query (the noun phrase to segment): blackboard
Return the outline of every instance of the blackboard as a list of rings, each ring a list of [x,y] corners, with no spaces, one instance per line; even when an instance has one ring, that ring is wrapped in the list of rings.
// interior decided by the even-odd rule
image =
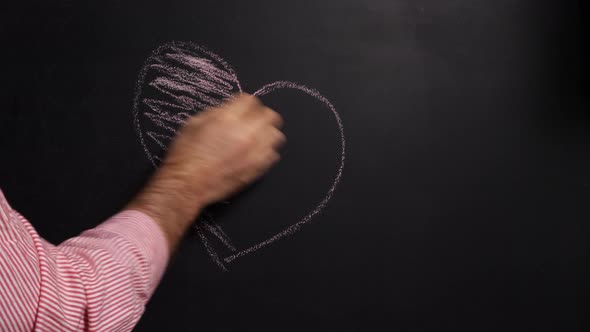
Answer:
[[[243,90],[251,93],[272,82],[289,81],[314,89],[332,105],[341,117],[346,156],[341,177],[325,207],[290,235],[227,264],[225,272],[212,260],[195,229],[190,232],[178,250],[136,331],[254,331],[447,331],[584,331],[590,329],[590,117],[588,113],[588,6],[584,1],[470,0],[190,1],[109,1],[91,2],[54,1],[4,6],[0,33],[3,39],[0,120],[0,186],[13,206],[29,219],[45,239],[57,243],[101,222],[122,208],[154,170],[135,131],[133,105],[139,73],[153,50],[172,41],[195,43],[218,55],[234,69]],[[260,98],[285,116],[288,141],[282,162],[268,176],[243,193],[208,210],[236,246],[245,249],[305,218],[327,195],[342,163],[340,126],[327,103],[298,89],[281,89]],[[209,231],[201,229],[210,242],[220,246]]]

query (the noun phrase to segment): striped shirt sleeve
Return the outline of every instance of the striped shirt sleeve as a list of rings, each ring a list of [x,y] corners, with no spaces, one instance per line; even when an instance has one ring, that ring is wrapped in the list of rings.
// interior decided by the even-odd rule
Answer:
[[[28,221],[10,207],[0,190],[0,331],[131,331],[139,319],[147,302],[155,289],[165,269],[168,258],[168,247],[161,229],[151,218],[141,212],[129,210],[119,213],[97,227],[87,231],[56,246],[42,239]]]

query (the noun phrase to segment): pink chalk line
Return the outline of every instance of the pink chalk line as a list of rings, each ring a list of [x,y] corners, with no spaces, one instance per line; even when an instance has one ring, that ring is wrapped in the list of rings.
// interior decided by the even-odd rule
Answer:
[[[286,81],[278,81],[264,86],[253,94],[257,96],[262,96],[278,89],[288,88],[300,90],[314,97],[326,105],[335,117],[340,135],[341,153],[338,169],[333,183],[320,203],[305,216],[290,226],[270,238],[239,252],[224,258],[224,262],[229,263],[238,258],[262,248],[286,236],[294,233],[300,229],[300,227],[307,223],[324,208],[332,197],[335,190],[341,179],[346,157],[346,141],[342,121],[340,116],[331,102],[317,91],[300,84]]]

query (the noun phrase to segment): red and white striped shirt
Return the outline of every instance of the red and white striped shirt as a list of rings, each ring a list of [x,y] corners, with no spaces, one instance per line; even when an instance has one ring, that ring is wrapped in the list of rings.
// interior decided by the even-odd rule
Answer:
[[[11,208],[0,190],[0,331],[14,332],[23,331],[130,331],[138,321],[148,300],[159,282],[168,261],[168,247],[161,229],[149,216],[137,211],[123,211],[95,228],[87,231],[56,246],[42,239],[27,220]]]

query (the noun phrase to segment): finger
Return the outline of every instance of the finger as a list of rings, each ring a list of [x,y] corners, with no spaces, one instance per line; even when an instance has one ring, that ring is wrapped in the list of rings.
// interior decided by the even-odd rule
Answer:
[[[277,112],[269,108],[267,108],[267,116],[269,123],[273,126],[277,128],[282,128],[284,122],[282,116]]]
[[[267,148],[258,152],[252,162],[252,166],[245,175],[246,179],[250,179],[246,182],[256,181],[254,180],[258,179],[272,167],[276,163],[280,160],[280,156],[275,150]]]
[[[286,136],[278,129],[274,127],[267,126],[267,127],[260,130],[256,132],[257,134],[255,139],[257,143],[259,151],[264,151],[264,149],[268,149],[277,150],[286,142]]]
[[[280,160],[280,154],[274,150],[270,150],[264,155],[259,164],[257,168],[257,171],[256,178],[258,178],[268,171],[268,170]]]
[[[286,137],[283,132],[273,127],[270,132],[269,135],[269,140],[271,145],[273,149],[277,150],[286,143]]]
[[[235,111],[243,115],[248,115],[259,111],[258,109],[262,107],[261,101],[257,97],[245,93],[241,93],[236,97],[235,102],[237,106]]]
[[[281,157],[279,153],[275,151],[271,156],[270,155],[269,162],[271,167],[280,161]]]
[[[263,128],[267,126],[271,126],[275,128],[282,128],[283,120],[279,113],[263,105],[260,109],[255,112],[250,113],[251,117],[250,118],[257,123],[259,129]]]
[[[181,128],[191,127],[195,127],[198,126],[203,123],[208,115],[205,111],[200,113],[196,114],[189,117],[183,122]]]

